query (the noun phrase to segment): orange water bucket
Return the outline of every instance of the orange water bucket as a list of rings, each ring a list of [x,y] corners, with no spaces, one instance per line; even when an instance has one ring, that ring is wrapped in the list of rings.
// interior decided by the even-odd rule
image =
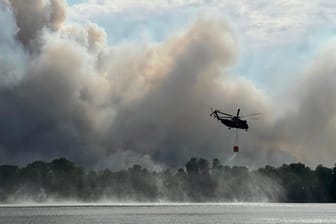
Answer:
[[[238,152],[239,150],[239,146],[235,145],[234,147],[233,145],[233,152]]]

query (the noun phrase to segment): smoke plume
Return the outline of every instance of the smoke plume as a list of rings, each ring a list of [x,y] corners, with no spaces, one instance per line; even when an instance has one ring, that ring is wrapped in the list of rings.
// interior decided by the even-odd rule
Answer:
[[[100,162],[116,169],[125,167],[125,155],[132,155],[138,163],[154,167],[158,165],[174,167],[182,166],[191,156],[210,158],[230,156],[235,134],[209,117],[209,107],[217,107],[229,113],[235,113],[238,106],[244,114],[262,112],[262,120],[250,122],[250,132],[240,134],[241,151],[234,162],[254,167],[266,164],[280,164],[286,162],[299,161],[308,162],[312,165],[319,163],[333,164],[335,137],[335,82],[334,51],[322,52],[314,64],[307,66],[298,78],[279,99],[257,88],[252,81],[230,74],[229,69],[239,57],[239,44],[229,25],[218,18],[200,18],[183,32],[172,36],[161,43],[108,45],[104,29],[93,23],[82,24],[66,22],[66,2],[59,0],[26,0],[0,0],[0,23],[2,30],[0,37],[0,163],[17,163],[22,164],[39,159],[50,159],[60,156],[69,158],[87,166],[100,167]]]

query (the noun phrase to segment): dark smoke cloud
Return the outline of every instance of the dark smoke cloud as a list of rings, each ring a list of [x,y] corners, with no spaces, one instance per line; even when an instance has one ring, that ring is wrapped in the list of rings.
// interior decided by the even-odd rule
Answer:
[[[24,163],[38,159],[48,159],[63,156],[89,166],[122,168],[132,163],[139,163],[150,168],[161,166],[177,167],[182,165],[192,156],[211,158],[218,157],[224,160],[231,156],[234,142],[234,131],[230,131],[209,117],[209,109],[212,105],[233,114],[239,106],[243,113],[263,112],[262,120],[251,123],[251,131],[241,134],[241,151],[234,162],[243,165],[256,166],[294,161],[329,162],[333,155],[334,109],[335,104],[332,100],[335,95],[333,73],[335,69],[330,60],[329,52],[319,56],[320,62],[310,68],[299,79],[289,100],[283,100],[290,113],[283,113],[281,118],[273,116],[274,100],[255,87],[251,81],[230,75],[228,69],[236,60],[238,53],[236,39],[227,24],[217,19],[199,19],[182,34],[174,36],[158,45],[145,44],[141,45],[127,44],[110,47],[106,42],[106,35],[103,29],[92,23],[84,24],[65,23],[66,4],[62,1],[1,1],[0,25],[7,28],[0,35],[0,48],[6,50],[6,56],[0,58],[1,83],[0,90],[0,163]],[[311,152],[318,147],[323,156]],[[286,111],[277,105],[276,109]],[[317,113],[322,119],[316,119]]]
[[[28,46],[33,39],[37,38],[38,34],[43,28],[47,28],[56,31],[58,30],[65,19],[66,9],[66,5],[64,0],[23,0],[9,0],[13,10],[15,17],[18,30],[17,34],[18,38],[24,45]]]

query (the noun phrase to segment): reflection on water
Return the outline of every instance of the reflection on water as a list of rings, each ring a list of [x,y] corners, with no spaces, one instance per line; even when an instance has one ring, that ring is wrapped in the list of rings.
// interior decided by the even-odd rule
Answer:
[[[186,223],[201,223],[205,224],[224,223],[234,223],[238,224],[245,223],[327,223],[336,223],[336,205],[332,204],[279,204],[257,203],[235,203],[213,204],[208,204],[106,204],[58,205],[36,206],[38,205],[14,206],[0,206],[0,223],[9,224],[26,224],[30,223],[39,224],[63,224],[67,223],[76,224],[92,224],[97,223],[101,224],[110,223],[130,224],[134,223],[145,224],[163,223],[163,224]]]

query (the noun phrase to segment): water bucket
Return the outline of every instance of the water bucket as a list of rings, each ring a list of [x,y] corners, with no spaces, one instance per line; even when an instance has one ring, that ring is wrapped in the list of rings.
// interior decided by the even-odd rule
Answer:
[[[233,145],[233,152],[238,152],[239,150],[239,146],[235,145],[234,147]]]

